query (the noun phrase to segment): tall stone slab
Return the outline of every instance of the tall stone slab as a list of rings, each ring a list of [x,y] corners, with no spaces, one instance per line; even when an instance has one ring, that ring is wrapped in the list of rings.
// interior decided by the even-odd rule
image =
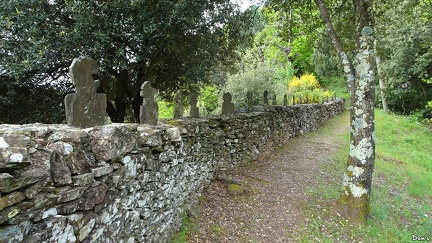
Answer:
[[[96,90],[100,84],[98,80],[94,81],[92,75],[98,73],[98,67],[96,61],[88,57],[74,59],[69,69],[72,82],[76,89],[76,93],[66,95],[64,102],[65,102],[66,120],[68,125],[80,127],[91,127],[104,125],[105,119],[107,101],[106,94],[96,93]]]
[[[223,94],[222,115],[227,115],[234,114],[235,110],[234,104],[232,102],[232,95],[228,92]]]
[[[175,119],[179,119],[182,118],[183,114],[183,95],[181,90],[178,90],[175,95],[174,98],[175,105],[174,110],[174,117]]]
[[[268,92],[266,89],[263,94],[264,96],[264,105],[268,105],[269,104],[268,99]]]
[[[143,97],[143,103],[140,108],[140,123],[143,124],[157,125],[158,119],[158,105],[155,99],[156,91],[151,85],[149,81],[142,83],[140,95]]]
[[[190,118],[198,118],[200,117],[199,112],[199,108],[197,106],[198,99],[199,95],[199,93],[190,93],[188,97],[188,101],[190,105]]]
[[[253,106],[253,95],[252,91],[248,90],[247,93],[247,99],[248,111],[251,111]]]
[[[288,99],[286,94],[285,93],[283,102],[284,106],[287,106],[288,104]]]

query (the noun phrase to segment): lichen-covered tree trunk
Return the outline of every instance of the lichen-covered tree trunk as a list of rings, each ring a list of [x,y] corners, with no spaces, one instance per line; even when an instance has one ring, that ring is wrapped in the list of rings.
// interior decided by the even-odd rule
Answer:
[[[382,102],[383,110],[383,111],[387,113],[389,112],[388,108],[388,104],[386,98],[385,92],[386,88],[385,86],[384,79],[382,72],[381,65],[381,57],[377,52],[375,47],[376,62],[378,79],[379,80],[380,92]]]
[[[356,11],[356,28],[357,32],[356,55],[353,61],[349,60],[344,51],[342,46],[337,37],[326,9],[323,0],[315,0],[327,29],[333,40],[336,49],[342,61],[349,85],[352,105],[350,121],[350,150],[346,167],[343,177],[343,186],[339,202],[343,213],[353,221],[364,223],[370,211],[370,194],[375,155],[374,109],[374,83],[375,71],[374,40],[373,17],[373,0],[354,0]]]

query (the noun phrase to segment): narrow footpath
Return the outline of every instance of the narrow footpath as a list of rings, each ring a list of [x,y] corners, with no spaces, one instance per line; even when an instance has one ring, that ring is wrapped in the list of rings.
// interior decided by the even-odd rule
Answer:
[[[328,182],[336,183],[342,181],[342,171],[336,167],[341,167],[335,156],[348,144],[349,112],[345,112],[330,120],[317,131],[287,140],[284,145],[274,149],[273,153],[260,156],[259,160],[236,170],[225,176],[239,181],[240,187],[232,186],[228,189],[228,184],[216,179],[204,192],[197,207],[189,212],[189,217],[188,242],[294,242],[301,241],[298,237],[298,231],[307,228],[309,220],[304,210],[311,204],[320,204],[311,198],[311,191],[317,191]]]

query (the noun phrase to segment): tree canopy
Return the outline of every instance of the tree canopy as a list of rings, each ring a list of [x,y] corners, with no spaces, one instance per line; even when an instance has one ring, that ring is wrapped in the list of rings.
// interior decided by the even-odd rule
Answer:
[[[142,99],[139,95],[139,88],[144,81],[149,81],[165,97],[170,97],[178,88],[196,90],[199,84],[208,81],[207,75],[214,65],[230,65],[236,58],[236,49],[240,44],[248,43],[251,34],[247,30],[248,16],[240,12],[236,5],[227,0],[197,0],[179,1],[155,0],[105,1],[101,0],[81,1],[45,1],[28,0],[24,1],[9,1],[0,3],[0,24],[1,44],[0,53],[2,61],[0,68],[2,92],[0,101],[3,109],[10,109],[15,104],[26,105],[20,97],[13,95],[20,87],[35,87],[46,91],[48,86],[63,94],[72,90],[71,83],[68,77],[68,67],[73,59],[80,56],[89,56],[98,62],[100,69],[98,77],[101,82],[100,92],[106,92],[108,99],[107,113],[114,122],[123,122],[128,108],[132,108],[137,118]],[[18,122],[17,118],[2,118],[1,122]],[[60,122],[56,117],[46,117],[45,122]],[[39,102],[45,103],[42,94],[36,93]],[[54,108],[62,106],[58,103]]]

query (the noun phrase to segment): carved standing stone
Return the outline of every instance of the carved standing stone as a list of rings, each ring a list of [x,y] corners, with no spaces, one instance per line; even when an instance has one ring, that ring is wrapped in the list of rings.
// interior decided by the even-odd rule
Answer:
[[[253,102],[253,93],[251,91],[247,91],[247,98],[248,110],[250,111],[252,110]]]
[[[140,108],[140,123],[142,124],[146,124],[157,125],[158,117],[158,105],[155,99],[156,91],[151,85],[149,81],[143,83],[140,94],[143,99],[143,103]]]
[[[264,92],[264,104],[267,105],[268,105],[268,92],[266,89]]]
[[[198,99],[199,95],[199,93],[190,93],[188,97],[188,102],[190,105],[190,118],[199,118],[199,108],[197,106]]]
[[[232,102],[232,95],[228,92],[223,94],[222,115],[227,115],[234,114],[235,110],[234,105]]]
[[[286,93],[284,96],[284,101],[283,102],[284,106],[287,106],[288,104],[288,99]]]
[[[174,117],[175,119],[179,119],[182,118],[183,114],[183,95],[181,90],[178,90],[175,95],[174,98],[175,105],[174,110]]]
[[[96,61],[88,57],[74,59],[69,69],[72,82],[76,89],[76,93],[66,95],[64,102],[65,102],[66,121],[69,126],[90,127],[104,125],[105,119],[107,101],[105,94],[96,93],[96,90],[100,84],[99,81],[94,81],[92,75],[98,73],[98,67]]]
[[[276,94],[274,94],[273,97],[272,105],[277,105],[276,98]]]

